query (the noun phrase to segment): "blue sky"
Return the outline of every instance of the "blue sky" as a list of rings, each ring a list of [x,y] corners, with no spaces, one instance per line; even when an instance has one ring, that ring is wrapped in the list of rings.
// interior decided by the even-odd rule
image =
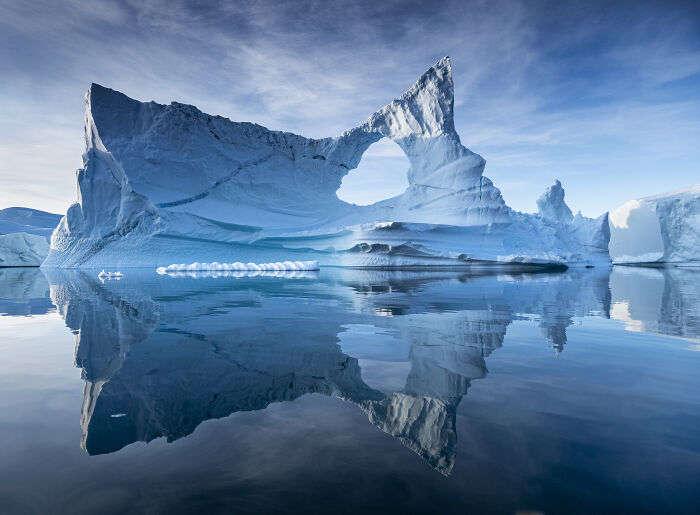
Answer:
[[[535,1],[429,2],[354,1],[268,2],[89,1],[0,1],[0,208],[18,204],[62,213],[75,197],[74,170],[81,165],[83,95],[91,81],[117,89],[135,98],[168,103],[173,100],[196,105],[204,111],[315,137],[331,136],[353,126],[408,87],[428,67],[443,55],[452,56],[456,91],[456,125],[464,144],[487,159],[486,174],[500,187],[508,204],[532,212],[537,196],[556,178],[562,179],[571,208],[594,216],[631,198],[682,188],[700,181],[700,2],[539,2]],[[347,178],[342,194],[354,201],[365,202],[399,192],[404,182],[405,159],[392,142],[373,145],[356,172]]]

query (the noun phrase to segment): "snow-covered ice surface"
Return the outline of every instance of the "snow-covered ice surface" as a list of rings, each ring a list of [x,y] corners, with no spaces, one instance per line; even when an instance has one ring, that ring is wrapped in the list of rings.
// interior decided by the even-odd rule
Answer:
[[[77,172],[79,201],[71,206],[54,233],[45,267],[108,267],[165,266],[176,261],[260,262],[317,260],[320,264],[371,267],[470,266],[488,263],[547,263],[589,265],[609,263],[607,213],[595,220],[571,215],[558,181],[539,201],[540,214],[517,213],[507,206],[493,182],[483,175],[485,160],[462,145],[455,128],[452,72],[450,58],[443,58],[426,71],[403,95],[372,114],[364,123],[334,138],[312,139],[203,113],[195,107],[174,102],[169,105],[136,101],[118,92],[93,84],[86,96],[84,167]],[[388,137],[404,151],[409,160],[408,187],[402,194],[365,207],[342,202],[336,194],[343,177],[358,164],[369,145]]]
[[[655,263],[698,264],[700,260],[700,184],[688,189],[635,200],[628,201],[610,213],[610,224],[611,230],[610,253],[615,263]]]
[[[0,235],[0,267],[9,267],[40,266],[47,255],[49,251],[49,244],[46,237],[38,235],[20,232]]]

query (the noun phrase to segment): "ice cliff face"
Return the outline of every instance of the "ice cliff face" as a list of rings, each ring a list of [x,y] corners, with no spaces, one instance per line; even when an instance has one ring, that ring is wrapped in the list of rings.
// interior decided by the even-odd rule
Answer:
[[[7,267],[40,266],[49,251],[49,245],[47,239],[43,236],[24,233],[15,233],[0,235],[0,267]]]
[[[629,201],[611,212],[610,221],[611,232],[610,253],[615,262],[624,263],[654,262],[665,263],[696,263],[700,261],[700,185],[689,189],[636,200]]]
[[[463,265],[477,262],[532,262],[588,264],[607,262],[607,242],[600,222],[582,218],[576,221],[517,213],[507,207],[498,189],[483,175],[485,160],[462,145],[455,128],[452,71],[449,57],[436,63],[399,98],[375,112],[364,123],[334,138],[312,139],[203,113],[192,106],[176,103],[165,105],[139,102],[115,91],[93,84],[86,96],[84,167],[77,174],[79,197],[56,229],[46,267],[158,266],[180,261],[240,261],[263,262],[314,259],[323,264],[368,266]],[[409,160],[408,189],[402,194],[369,206],[355,206],[339,200],[336,194],[344,175],[357,166],[369,145],[385,137],[401,146]]]

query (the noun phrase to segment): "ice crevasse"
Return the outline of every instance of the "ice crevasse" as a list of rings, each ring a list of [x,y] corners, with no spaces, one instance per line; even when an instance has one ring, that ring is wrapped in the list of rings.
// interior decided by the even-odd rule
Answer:
[[[118,92],[93,83],[85,98],[85,150],[82,167],[77,173],[78,201],[70,207],[53,234],[46,267],[161,267],[180,262],[272,263],[286,261],[315,261],[322,265],[373,267],[476,266],[503,263],[587,265],[609,264],[607,212],[595,220],[571,214],[558,181],[540,198],[538,214],[521,213],[508,208],[495,184],[484,175],[485,159],[463,146],[454,126],[454,93],[451,61],[446,56],[431,67],[404,94],[372,114],[365,122],[335,137],[314,139],[203,113],[195,107],[174,102],[169,105],[134,100]],[[358,165],[368,146],[386,137],[399,145],[409,160],[408,187],[402,194],[365,207],[347,203],[336,197],[343,177]]]

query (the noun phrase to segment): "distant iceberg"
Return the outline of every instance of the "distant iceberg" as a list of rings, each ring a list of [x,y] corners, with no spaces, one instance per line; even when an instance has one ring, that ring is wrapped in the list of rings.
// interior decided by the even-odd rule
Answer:
[[[40,266],[49,252],[49,239],[53,230],[60,221],[62,216],[38,210],[20,207],[0,208],[0,267],[7,267]]]
[[[5,234],[0,234],[0,267],[23,267],[32,266],[36,267],[40,266],[48,253],[49,249],[49,244],[46,237],[22,232],[17,233]]]
[[[84,167],[77,172],[78,202],[70,207],[54,233],[45,267],[160,267],[176,261],[239,262],[317,261],[321,265],[393,268],[456,266],[462,267],[504,264],[608,265],[608,214],[595,219],[572,215],[564,200],[564,190],[557,181],[539,201],[539,214],[518,213],[507,206],[493,182],[483,175],[486,160],[463,146],[454,126],[454,93],[451,61],[446,56],[429,69],[403,95],[375,112],[362,124],[333,138],[312,139],[203,113],[195,107],[174,102],[169,105],[138,101],[94,83],[86,95]],[[336,193],[344,176],[357,167],[367,147],[384,138],[395,141],[409,159],[408,186],[403,194],[364,207],[340,201]]]
[[[0,234],[20,233],[19,232],[38,235],[45,236],[47,240],[50,239],[52,232],[61,220],[61,215],[51,213],[29,208],[21,207],[8,207],[10,208],[0,209]]]
[[[610,213],[611,238],[610,245],[610,253],[615,263],[625,264],[640,263],[657,263],[700,264],[700,184],[688,189],[629,201],[621,205]]]

